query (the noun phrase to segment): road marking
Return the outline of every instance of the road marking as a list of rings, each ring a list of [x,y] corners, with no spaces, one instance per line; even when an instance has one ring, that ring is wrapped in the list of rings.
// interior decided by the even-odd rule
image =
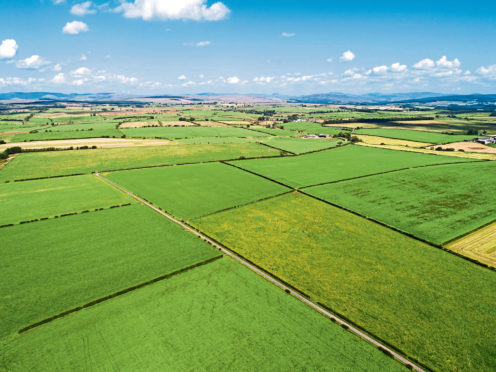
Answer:
[[[351,332],[390,354],[396,359],[406,366],[420,372],[427,372],[397,352],[368,335],[330,312],[317,304],[308,299],[278,280],[245,260],[232,251],[212,240],[206,236],[158,208],[154,206],[150,203],[110,180],[100,175],[98,171],[94,175],[138,201],[192,233],[194,234],[251,270],[282,289],[287,293],[290,294],[330,319],[338,324],[346,327]]]

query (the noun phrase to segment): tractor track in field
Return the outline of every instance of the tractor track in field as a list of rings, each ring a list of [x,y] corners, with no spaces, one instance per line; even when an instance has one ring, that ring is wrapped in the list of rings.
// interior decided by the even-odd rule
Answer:
[[[177,219],[128,190],[112,181],[100,175],[100,173],[96,171],[95,176],[103,180],[119,190],[160,214],[166,218],[182,227],[216,248],[226,255],[230,257],[265,279],[301,301],[312,308],[357,336],[367,341],[375,346],[387,355],[392,357],[401,363],[406,367],[421,372],[426,372],[430,368],[423,366],[421,367],[419,362],[414,363],[398,352],[394,348],[383,343],[352,324],[342,319],[325,308],[307,298],[294,288],[286,284],[274,277],[228,248],[185,223]]]

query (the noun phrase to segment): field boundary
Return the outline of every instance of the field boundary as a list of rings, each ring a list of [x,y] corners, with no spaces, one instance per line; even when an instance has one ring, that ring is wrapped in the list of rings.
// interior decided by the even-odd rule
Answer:
[[[297,156],[300,154],[294,153],[294,152],[282,149],[268,144],[260,142],[255,142],[258,143],[260,145],[268,147],[276,150],[290,154],[292,156]]]
[[[60,313],[53,316],[32,324],[19,330],[18,333],[21,334],[32,329],[81,310],[91,307],[114,298],[155,283],[169,278],[193,269],[215,261],[223,257],[223,255],[219,255],[200,262],[161,276],[119,291],[84,304]]]
[[[410,170],[412,169],[416,169],[428,167],[432,167],[450,165],[464,164],[473,163],[486,162],[489,160],[473,160],[475,161],[470,161],[454,162],[438,164],[430,164],[398,169],[393,170],[374,173],[366,175],[343,179],[339,180],[325,182],[301,187],[297,189],[300,190],[313,187],[323,186],[328,184],[332,184],[342,182],[354,180],[364,178],[392,173]]]
[[[3,228],[26,224],[31,223],[43,221],[55,219],[71,216],[102,211],[112,209],[124,207],[134,205],[131,203],[123,203],[125,204],[114,205],[107,207],[103,207],[91,209],[82,210],[74,212],[70,212],[48,217],[43,217],[37,218],[30,220],[26,220],[18,222],[2,225],[0,225],[0,229]]]
[[[332,321],[337,323],[362,339],[374,345],[389,356],[398,361],[408,368],[413,369],[419,372],[424,372],[430,368],[424,366],[420,367],[418,362],[412,362],[410,357],[405,354],[398,352],[377,340],[373,337],[332,313],[318,304],[313,302],[298,291],[287,285],[262,269],[253,264],[222,244],[210,238],[205,234],[168,214],[136,195],[110,180],[106,179],[97,173],[96,176],[102,178],[110,184],[148,207],[202,239],[213,246],[270,282],[282,289],[287,293],[295,297],[328,318]]]
[[[355,133],[355,134],[360,135],[366,135],[385,138],[400,140],[403,140],[415,142],[421,142],[419,141],[406,139],[402,138],[392,137],[387,137],[379,135],[363,134],[359,133]],[[420,132],[432,134],[442,134],[442,133],[435,132],[423,130],[406,129],[400,128],[392,128],[390,129],[397,130],[405,130]],[[433,143],[433,145],[443,145],[448,144],[453,142],[447,142],[445,143]],[[370,129],[365,129],[368,130],[380,130],[385,128],[368,128]],[[454,136],[459,135],[461,134],[443,134],[448,136]],[[469,136],[467,135],[463,135],[462,133],[462,136]],[[474,136],[475,139],[478,136]],[[454,141],[457,142],[459,141]],[[427,143],[429,142],[424,142]]]
[[[494,223],[496,223],[496,218],[478,227],[473,229],[454,238],[448,240],[442,243],[442,246],[445,246],[450,244],[480,230]]]

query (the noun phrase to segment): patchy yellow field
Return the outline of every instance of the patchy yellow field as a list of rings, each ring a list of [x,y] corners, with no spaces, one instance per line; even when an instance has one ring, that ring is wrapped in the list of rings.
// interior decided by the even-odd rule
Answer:
[[[147,139],[115,138],[91,138],[87,139],[56,140],[44,141],[35,141],[15,143],[11,143],[0,145],[0,152],[10,147],[19,146],[25,149],[57,148],[62,149],[71,147],[90,146],[96,146],[99,148],[132,147],[137,146],[153,146],[168,145],[173,143],[172,141],[164,140]]]
[[[230,125],[248,125],[252,123],[249,121],[235,121],[237,120],[230,121],[226,121],[224,120],[221,122]]]
[[[194,123],[187,121],[181,121],[177,120],[179,121],[161,121],[162,126],[167,127],[177,126],[181,127],[188,126],[195,126],[195,123]]]
[[[442,147],[444,149],[449,148],[453,148],[457,151],[462,150],[467,152],[484,153],[492,154],[496,154],[496,148],[490,147],[479,143],[471,142],[457,142],[439,146],[433,146],[428,149],[434,149],[438,147]]]
[[[496,223],[493,223],[458,240],[447,245],[446,247],[451,250],[477,260],[491,266],[496,267]]]
[[[362,135],[355,135],[363,142],[367,144],[377,145],[381,145],[381,144],[398,146],[413,147],[424,147],[430,145],[429,143],[418,142],[406,140],[395,139],[376,136]]]
[[[375,124],[369,123],[338,123],[336,124],[325,124],[324,126],[336,127],[341,128],[354,128],[352,129],[359,128],[364,128],[369,129],[374,128],[378,128],[379,126]]]
[[[379,145],[362,142],[357,145],[366,146],[384,148],[388,148],[394,150],[417,152],[433,154],[446,156],[461,157],[474,159],[487,160],[496,160],[496,154],[472,153],[457,151],[437,151],[419,147],[410,147],[395,145]]]
[[[196,121],[195,119],[195,123],[203,127],[229,127],[229,125],[221,122],[213,121]]]
[[[156,120],[152,121],[141,121],[125,122],[120,125],[119,128],[123,129],[130,128],[138,128],[152,126],[160,126],[160,123]]]

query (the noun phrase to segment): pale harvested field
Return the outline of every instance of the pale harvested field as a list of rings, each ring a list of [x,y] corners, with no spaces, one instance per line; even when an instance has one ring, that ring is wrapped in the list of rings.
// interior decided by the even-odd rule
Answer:
[[[381,137],[377,136],[361,135],[355,135],[366,144],[381,145],[382,143],[386,145],[402,146],[409,147],[424,147],[430,145],[430,143],[425,143],[413,141],[396,139]]]
[[[125,122],[123,123],[118,127],[122,129],[129,128],[138,128],[150,126],[160,126],[159,122],[156,120],[154,121],[143,121]]]
[[[424,148],[414,147],[410,147],[394,145],[382,145],[370,144],[362,142],[357,145],[384,148],[388,148],[388,149],[405,151],[426,153],[447,156],[457,157],[461,157],[473,159],[488,160],[496,160],[496,154],[472,153],[456,151],[437,151]]]
[[[353,128],[353,129],[358,127],[363,128],[369,129],[378,128],[379,126],[375,124],[369,123],[339,123],[335,124],[326,124],[323,126],[327,126],[341,128]]]
[[[428,148],[430,149],[434,149],[437,147],[441,147],[445,149],[448,148],[453,148],[458,151],[459,150],[463,150],[467,152],[483,153],[492,154],[496,154],[496,148],[490,147],[479,143],[469,142],[455,142],[457,143],[452,143],[441,146],[433,146]]]
[[[496,267],[496,223],[494,223],[470,234],[454,242],[447,245],[447,248],[491,266]]]
[[[8,132],[4,132],[0,133],[0,135],[7,135],[22,134],[29,133],[29,131],[6,131]]]
[[[195,123],[203,127],[227,127],[230,125],[221,122],[213,121],[195,121]]]
[[[195,126],[195,123],[192,123],[188,121],[161,121],[162,125],[162,126],[166,127],[179,126]]]
[[[132,139],[110,138],[92,138],[88,139],[57,140],[45,141],[35,141],[15,143],[11,143],[0,145],[0,152],[10,147],[19,146],[25,149],[58,148],[62,149],[71,147],[90,146],[96,146],[99,148],[132,147],[137,146],[151,146],[168,145],[174,142],[166,140],[142,139]]]
[[[230,121],[226,121],[224,120],[221,122],[230,125],[248,125],[252,123],[249,121],[235,121],[237,120]]]

